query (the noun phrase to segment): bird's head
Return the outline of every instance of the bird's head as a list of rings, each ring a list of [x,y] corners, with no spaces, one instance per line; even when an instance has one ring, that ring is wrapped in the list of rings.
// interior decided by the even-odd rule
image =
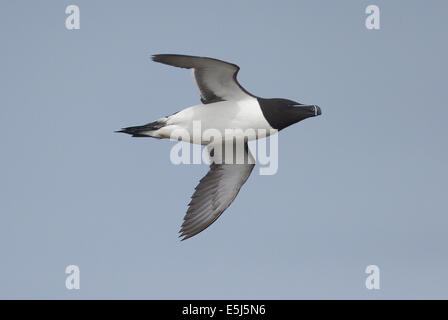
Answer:
[[[312,117],[318,116],[322,114],[320,107],[316,105],[312,105],[302,104],[291,100],[285,99],[259,99],[259,103],[265,117],[273,128],[280,130],[305,119]]]

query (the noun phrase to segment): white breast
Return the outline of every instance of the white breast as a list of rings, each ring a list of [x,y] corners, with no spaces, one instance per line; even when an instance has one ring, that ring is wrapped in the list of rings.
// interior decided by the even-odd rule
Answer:
[[[187,108],[167,118],[167,125],[159,130],[158,135],[164,138],[170,138],[174,132],[176,134],[183,130],[191,137],[200,131],[202,137],[215,130],[223,136],[232,132],[249,132],[253,131],[257,134],[254,138],[251,134],[248,139],[251,140],[264,136],[268,136],[278,131],[272,128],[263,116],[261,109],[256,98],[250,97],[244,100],[234,101],[225,101],[202,105],[198,105]],[[201,144],[208,144],[208,140],[201,139]],[[188,142],[195,142],[191,140]]]

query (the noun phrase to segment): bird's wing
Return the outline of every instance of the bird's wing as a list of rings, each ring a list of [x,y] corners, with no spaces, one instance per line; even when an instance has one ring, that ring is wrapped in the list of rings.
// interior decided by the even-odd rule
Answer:
[[[177,67],[192,69],[195,80],[200,92],[202,103],[206,104],[226,100],[228,101],[244,99],[252,95],[243,88],[238,82],[236,77],[240,68],[236,65],[216,59],[203,57],[169,54],[160,54],[152,56],[153,61]]]
[[[246,142],[244,145],[244,155],[245,161],[241,164],[231,164],[225,163],[217,164],[214,159],[214,155],[216,146],[209,146],[209,150],[211,158],[210,170],[200,181],[196,187],[180,230],[180,236],[184,240],[193,236],[199,233],[205,229],[218,219],[221,214],[226,210],[236,197],[240,189],[250,175],[255,165],[255,161],[250,152]]]

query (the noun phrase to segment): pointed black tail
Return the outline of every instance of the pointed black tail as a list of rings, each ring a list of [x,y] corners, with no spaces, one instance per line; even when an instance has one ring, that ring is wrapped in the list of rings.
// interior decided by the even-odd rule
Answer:
[[[158,130],[164,126],[165,126],[165,122],[161,120],[157,120],[157,121],[152,122],[142,126],[136,126],[124,128],[116,132],[126,133],[132,135],[132,137],[152,137],[150,133],[152,131]]]

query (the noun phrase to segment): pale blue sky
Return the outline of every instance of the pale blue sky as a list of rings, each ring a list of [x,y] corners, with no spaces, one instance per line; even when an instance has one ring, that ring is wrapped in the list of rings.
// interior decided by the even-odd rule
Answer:
[[[447,85],[446,1],[176,1],[54,1],[1,1],[0,6],[0,114],[1,157],[0,298],[267,298],[271,299],[332,298],[448,298],[447,213]],[[322,106],[323,116],[304,121],[281,132],[279,139],[279,172],[273,176],[252,175],[231,207],[208,230],[182,243],[176,236],[195,186],[208,169],[205,165],[172,165],[168,158],[172,142],[149,139],[135,139],[112,132],[124,126],[143,124],[200,102],[189,72],[152,63],[148,57],[159,52],[209,56],[237,63],[241,68],[239,80],[250,92],[265,97],[281,97]],[[381,8],[381,30],[369,31],[364,26],[364,9],[371,3]],[[69,292],[65,287],[65,266],[76,263],[81,269],[81,290]],[[381,268],[381,290],[369,291],[364,287],[365,267],[373,263]],[[81,30],[65,30],[65,6],[77,3],[81,11]]]

